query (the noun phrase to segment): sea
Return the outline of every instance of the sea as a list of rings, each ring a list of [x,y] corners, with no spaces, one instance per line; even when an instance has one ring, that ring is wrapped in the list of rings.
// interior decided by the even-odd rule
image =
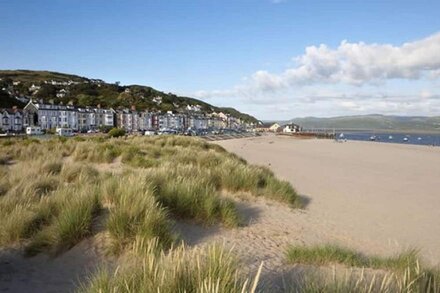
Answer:
[[[427,133],[381,133],[364,131],[360,132],[344,132],[338,131],[340,132],[336,132],[336,138],[340,139],[340,134],[343,133],[344,138],[348,140],[362,141],[366,141],[378,143],[393,143],[406,144],[419,145],[436,146],[440,146],[440,133],[435,134]]]

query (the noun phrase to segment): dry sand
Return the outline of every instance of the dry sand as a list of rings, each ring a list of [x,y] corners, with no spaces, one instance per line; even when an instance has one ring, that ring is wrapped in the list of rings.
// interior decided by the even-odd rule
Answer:
[[[280,246],[288,242],[309,244],[335,242],[368,253],[391,255],[409,248],[418,248],[424,260],[433,265],[440,264],[440,149],[426,146],[418,146],[350,141],[345,143],[338,143],[331,140],[306,140],[280,136],[264,136],[252,138],[222,141],[217,143],[246,159],[249,163],[269,166],[278,177],[288,180],[309,201],[305,210],[287,212],[285,208],[261,205],[255,208],[259,221],[243,230],[256,228],[254,237],[267,237],[269,241],[275,241],[283,235],[283,240]]]

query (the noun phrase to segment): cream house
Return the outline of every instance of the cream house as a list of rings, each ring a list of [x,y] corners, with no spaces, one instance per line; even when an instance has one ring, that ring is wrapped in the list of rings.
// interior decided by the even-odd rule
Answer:
[[[280,124],[276,123],[273,124],[269,127],[269,131],[273,132],[277,132],[279,131],[281,127]]]

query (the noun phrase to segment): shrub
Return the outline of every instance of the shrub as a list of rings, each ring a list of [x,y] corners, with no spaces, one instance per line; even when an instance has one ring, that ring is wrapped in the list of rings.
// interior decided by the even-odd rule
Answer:
[[[112,129],[108,132],[108,136],[111,137],[115,138],[125,136],[126,133],[124,129],[118,128],[114,128]]]

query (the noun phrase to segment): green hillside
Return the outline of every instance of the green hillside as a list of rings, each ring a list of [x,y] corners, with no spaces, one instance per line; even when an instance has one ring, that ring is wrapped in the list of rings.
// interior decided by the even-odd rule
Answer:
[[[358,116],[345,116],[329,118],[319,118],[313,117],[297,118],[290,120],[294,123],[296,123],[307,129],[314,128],[342,129],[359,130],[409,130],[432,131],[440,131],[440,117],[403,116],[371,115],[360,115]]]
[[[80,106],[95,106],[99,104],[103,107],[124,108],[129,108],[134,106],[139,110],[164,111],[183,112],[187,105],[200,105],[202,112],[209,113],[214,111],[218,112],[222,111],[231,115],[249,122],[257,122],[258,120],[254,117],[240,112],[232,108],[220,108],[190,97],[184,97],[169,93],[165,93],[148,86],[136,85],[122,86],[118,83],[107,83],[98,79],[92,79],[75,75],[46,71],[14,70],[0,70],[0,89],[5,88],[16,96],[22,96],[31,97],[35,99],[43,99],[47,102],[52,101],[55,103],[70,103]],[[74,82],[71,84],[65,85],[45,83],[45,81],[68,82]],[[16,101],[7,93],[5,94],[10,97],[4,107],[9,107],[10,101]],[[37,91],[31,91],[30,88],[33,85],[42,87]],[[56,97],[61,90],[65,90],[66,94],[62,97]],[[159,102],[152,100],[157,97],[161,97],[161,101]],[[4,92],[1,99],[6,101],[7,97],[4,97]]]

